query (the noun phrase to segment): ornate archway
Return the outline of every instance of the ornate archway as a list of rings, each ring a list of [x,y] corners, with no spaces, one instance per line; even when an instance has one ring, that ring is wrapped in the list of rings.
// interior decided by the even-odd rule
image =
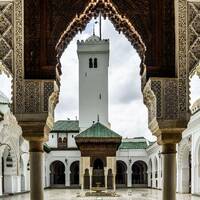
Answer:
[[[116,181],[116,185],[118,188],[121,187],[126,187],[127,185],[127,166],[125,162],[119,160],[118,159],[117,164],[116,168],[117,166]]]
[[[191,138],[186,138],[182,140],[178,147],[178,183],[178,191],[182,193],[190,193],[191,191]]]
[[[78,186],[79,184],[79,161],[75,161],[71,164],[70,169],[70,186]]]
[[[169,152],[175,154],[175,144],[179,142],[181,138],[181,133],[186,127],[189,115],[188,90],[188,67],[187,58],[188,54],[187,43],[187,15],[191,12],[186,12],[189,8],[186,0],[182,0],[176,1],[175,10],[174,4],[167,0],[159,1],[119,1],[95,0],[90,2],[95,3],[97,2],[104,3],[111,2],[116,8],[116,10],[130,20],[130,23],[135,25],[137,31],[141,36],[147,48],[145,60],[146,67],[143,69],[142,88],[145,96],[144,100],[149,109],[149,126],[158,139],[159,144],[163,145],[163,151],[166,157]],[[48,136],[48,131],[52,127],[53,119],[53,113],[58,96],[59,90],[54,80],[59,84],[59,77],[57,72],[60,71],[59,66],[55,70],[56,60],[56,52],[54,48],[60,36],[59,34],[65,30],[66,25],[68,26],[73,19],[80,16],[88,5],[90,1],[68,1],[62,0],[46,1],[27,1],[17,0],[12,3],[16,5],[11,8],[11,15],[13,12],[15,17],[14,24],[15,28],[11,38],[14,37],[14,66],[15,76],[13,106],[13,110],[22,126],[24,136],[30,141],[30,151],[34,154],[42,151],[42,143]],[[38,189],[42,187],[42,176],[38,181]],[[31,162],[31,170],[36,174],[37,170],[34,171],[34,164]],[[170,167],[175,169],[175,158],[173,158],[173,163]],[[42,165],[42,158],[38,156],[38,162]],[[163,165],[166,166],[167,159],[163,158]],[[175,28],[177,29],[176,33],[177,40],[175,45]],[[198,50],[198,45],[194,45],[193,48]],[[174,10],[178,13],[174,17]],[[164,77],[162,78],[149,78],[151,77]],[[100,9],[102,4],[98,4]],[[171,184],[171,188],[176,187]],[[164,179],[168,176],[163,175]],[[177,177],[172,174],[171,177]],[[156,9],[160,7],[164,9]],[[67,8],[68,12],[64,12]],[[173,20],[176,16],[177,20]],[[39,194],[42,194],[41,189]]]
[[[92,180],[92,187],[104,187],[105,185],[104,168],[104,164],[102,160],[98,158],[94,160],[93,165]]]
[[[143,161],[137,161],[133,163],[132,168],[132,185],[135,187],[147,187],[148,182],[147,173],[147,168],[148,170],[147,164]]]
[[[60,161],[55,161],[51,163],[50,168],[50,185],[52,186],[56,186],[60,185],[64,186],[65,184],[65,165]]]

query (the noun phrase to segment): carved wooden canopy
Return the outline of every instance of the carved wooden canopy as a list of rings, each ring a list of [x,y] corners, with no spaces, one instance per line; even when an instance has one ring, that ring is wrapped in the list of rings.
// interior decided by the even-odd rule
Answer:
[[[25,78],[42,79],[55,79],[56,73],[56,67],[59,63],[59,58],[62,53],[69,43],[79,30],[84,30],[85,26],[93,16],[97,16],[99,12],[110,19],[118,31],[122,31],[132,44],[139,54],[143,64],[147,65],[147,77],[151,76],[170,77],[174,76],[175,72],[175,43],[174,10],[174,1],[164,0],[141,0],[139,1],[125,0],[55,0],[32,0],[28,1],[24,1],[25,33]],[[141,65],[141,74],[143,71],[143,65]]]

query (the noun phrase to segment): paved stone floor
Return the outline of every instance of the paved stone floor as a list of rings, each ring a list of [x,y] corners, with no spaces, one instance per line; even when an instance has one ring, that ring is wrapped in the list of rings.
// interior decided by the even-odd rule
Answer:
[[[117,194],[119,194],[119,197],[77,197],[78,194],[80,194],[80,190],[64,189],[54,189],[50,190],[45,190],[45,200],[88,200],[86,199],[93,200],[161,200],[161,191],[157,190],[149,189],[125,189],[117,190]],[[10,196],[2,198],[4,200],[29,200],[29,194],[22,194],[24,195],[20,195]],[[177,194],[177,200],[200,200],[200,197],[193,196],[185,194]]]

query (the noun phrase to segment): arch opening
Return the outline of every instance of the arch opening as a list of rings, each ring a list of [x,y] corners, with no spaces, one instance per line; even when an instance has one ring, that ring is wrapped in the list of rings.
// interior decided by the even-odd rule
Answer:
[[[104,170],[104,164],[102,160],[98,158],[93,162],[92,182],[92,187],[104,187],[105,185]]]
[[[50,168],[50,183],[51,187],[54,186],[52,187],[57,186],[64,186],[65,184],[65,165],[60,161],[53,161],[55,162],[51,163]]]
[[[78,186],[79,184],[79,168],[80,166],[79,161],[76,161],[72,163],[70,167],[70,186]]]
[[[116,186],[119,188],[126,187],[127,185],[127,166],[125,162],[121,161],[117,161],[116,165],[117,165],[116,181]]]
[[[147,164],[143,161],[135,161],[137,162],[133,163],[132,168],[132,183],[133,187],[147,187],[148,182],[147,173]]]

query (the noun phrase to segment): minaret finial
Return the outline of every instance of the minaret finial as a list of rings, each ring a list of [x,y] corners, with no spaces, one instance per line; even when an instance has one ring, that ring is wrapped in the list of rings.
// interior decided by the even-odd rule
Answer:
[[[99,122],[99,113],[97,116],[97,122]]]

